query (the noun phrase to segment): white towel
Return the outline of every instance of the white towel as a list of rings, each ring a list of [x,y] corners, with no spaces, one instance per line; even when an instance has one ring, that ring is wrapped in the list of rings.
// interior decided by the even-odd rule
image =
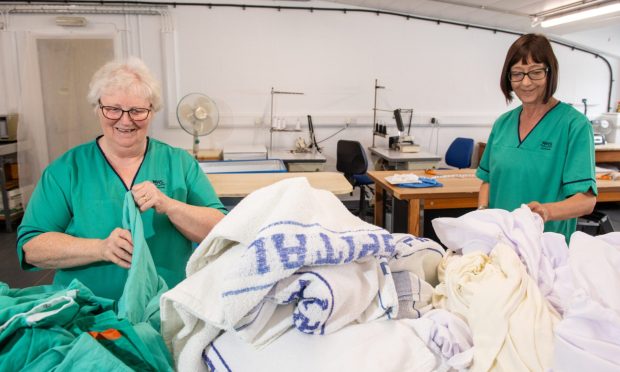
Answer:
[[[303,333],[321,335],[332,333],[350,323],[357,322],[361,323],[382,318],[389,319],[395,316],[398,309],[398,297],[385,259],[356,262],[338,266],[320,266],[301,269],[289,277],[278,282],[259,304],[238,323],[236,329],[240,338],[255,345],[262,345],[272,340],[293,326]]]
[[[383,229],[367,223],[352,215],[332,193],[312,188],[304,177],[284,180],[254,192],[242,200],[213,230],[191,257],[187,267],[188,278],[161,297],[162,334],[181,370],[200,368],[200,351],[222,330],[233,330],[241,325],[240,321],[260,303],[277,282],[292,275],[302,267],[341,265],[353,262],[375,261],[395,256],[406,257],[419,250],[440,247],[437,243],[412,239],[398,239]],[[274,311],[274,315],[283,315]]]
[[[562,298],[572,292],[572,284],[568,267],[568,250],[564,237],[559,234],[549,232],[543,233],[543,222],[539,215],[532,213],[527,206],[523,205],[511,212],[499,209],[489,209],[470,212],[458,218],[437,218],[432,221],[435,231],[441,242],[451,250],[464,254],[475,251],[480,251],[488,255],[498,243],[506,244],[514,250],[525,265],[530,275],[536,282],[545,298],[551,303],[558,312],[563,313]]]
[[[308,335],[291,329],[265,347],[258,349],[238,338],[234,332],[226,332],[211,343],[204,351],[204,358],[213,371],[258,372],[286,371],[307,372],[341,372],[348,371],[369,372],[436,371],[436,361],[434,356],[416,334],[412,328],[403,321],[392,320],[348,325],[338,332],[321,336]]]

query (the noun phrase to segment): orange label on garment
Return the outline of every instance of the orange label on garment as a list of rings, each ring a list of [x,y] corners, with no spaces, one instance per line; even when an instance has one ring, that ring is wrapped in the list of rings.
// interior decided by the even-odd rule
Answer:
[[[108,340],[116,340],[122,337],[121,333],[116,329],[108,329],[100,332],[94,331],[87,332],[91,335],[91,336],[97,340],[105,339]]]

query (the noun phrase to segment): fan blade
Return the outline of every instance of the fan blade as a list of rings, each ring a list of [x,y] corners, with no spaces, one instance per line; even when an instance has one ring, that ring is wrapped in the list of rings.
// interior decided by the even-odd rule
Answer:
[[[211,100],[205,96],[200,96],[195,99],[194,104],[195,107],[204,107],[206,110],[211,104]]]
[[[209,116],[205,121],[204,119],[204,130],[203,134],[208,134],[215,130],[215,129],[217,126],[217,119],[213,117]]]
[[[194,112],[194,110],[191,105],[185,104],[180,106],[179,107],[177,112],[179,119],[181,119],[190,122],[193,120]]]
[[[193,130],[195,134],[199,136],[202,135],[205,127],[205,121],[203,120],[195,120],[193,123]]]

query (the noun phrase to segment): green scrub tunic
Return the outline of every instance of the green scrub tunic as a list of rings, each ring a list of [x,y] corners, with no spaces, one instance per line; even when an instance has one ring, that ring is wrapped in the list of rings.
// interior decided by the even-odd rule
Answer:
[[[97,140],[73,148],[51,163],[43,173],[34,191],[17,232],[17,251],[22,268],[29,270],[37,269],[24,260],[23,245],[33,238],[45,232],[59,232],[82,238],[106,239],[115,228],[122,226],[124,196],[128,190],[123,182],[108,162],[100,148]],[[187,151],[173,147],[149,137],[144,159],[131,186],[149,180],[167,196],[190,205],[210,207],[228,213],[197,162]],[[185,278],[185,266],[193,250],[192,242],[183,236],[174,226],[165,214],[159,214],[152,208],[142,213],[144,236],[149,247],[158,273],[166,282],[170,289]],[[76,277],[97,295],[117,300],[122,294],[128,271],[110,262],[96,262],[85,266],[56,270],[54,283],[67,285]]]
[[[519,122],[522,106],[503,114],[494,124],[476,174],[483,181],[489,183],[489,207],[511,211],[532,201],[544,203],[561,201],[577,193],[591,192],[597,196],[594,165],[594,149],[592,128],[587,118],[568,104],[558,102],[536,125],[522,142],[519,137]],[[566,220],[545,222],[545,230],[563,234],[568,242],[571,234],[576,230],[576,218]]]

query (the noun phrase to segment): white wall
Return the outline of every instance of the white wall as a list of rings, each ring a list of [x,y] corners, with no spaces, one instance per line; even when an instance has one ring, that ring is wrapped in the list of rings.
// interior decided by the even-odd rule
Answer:
[[[369,146],[372,142],[372,113],[375,78],[385,88],[378,91],[378,108],[414,108],[412,133],[425,149],[442,154],[455,136],[468,136],[484,142],[495,117],[516,105],[507,106],[499,88],[499,75],[507,49],[518,36],[383,15],[318,11],[222,8],[178,6],[169,10],[173,32],[167,32],[163,16],[86,15],[90,24],[84,29],[63,30],[53,23],[54,15],[11,15],[8,29],[0,41],[30,30],[41,32],[96,32],[113,28],[122,36],[124,53],[141,55],[160,77],[173,73],[173,77],[166,87],[166,110],[159,114],[152,127],[152,135],[176,146],[191,147],[191,138],[175,124],[174,113],[178,99],[191,92],[204,93],[216,101],[220,110],[220,126],[211,134],[202,138],[201,147],[224,147],[231,144],[269,144],[269,123],[270,89],[304,92],[302,96],[276,96],[275,113],[291,124],[311,113],[319,141],[348,124],[348,129],[323,143],[330,168],[334,167],[336,142],[340,138],[357,139]],[[581,109],[581,99],[586,97],[591,106],[588,113],[591,118],[606,110],[610,74],[604,63],[590,55],[554,45],[560,64],[560,82],[556,97]],[[274,144],[278,147],[292,147],[296,134],[274,133]],[[3,77],[17,75],[20,66],[3,66],[0,60],[0,86],[6,86]],[[0,111],[15,107],[6,93],[20,87],[7,87],[4,93],[0,88]],[[616,81],[620,70],[620,61],[610,57]],[[395,130],[391,114],[379,118],[388,124],[393,134]],[[2,42],[0,53],[16,53],[7,42]],[[615,83],[611,106],[620,98],[620,90]],[[330,6],[320,2],[303,2],[304,6]],[[429,126],[431,116],[439,120],[438,128]]]

